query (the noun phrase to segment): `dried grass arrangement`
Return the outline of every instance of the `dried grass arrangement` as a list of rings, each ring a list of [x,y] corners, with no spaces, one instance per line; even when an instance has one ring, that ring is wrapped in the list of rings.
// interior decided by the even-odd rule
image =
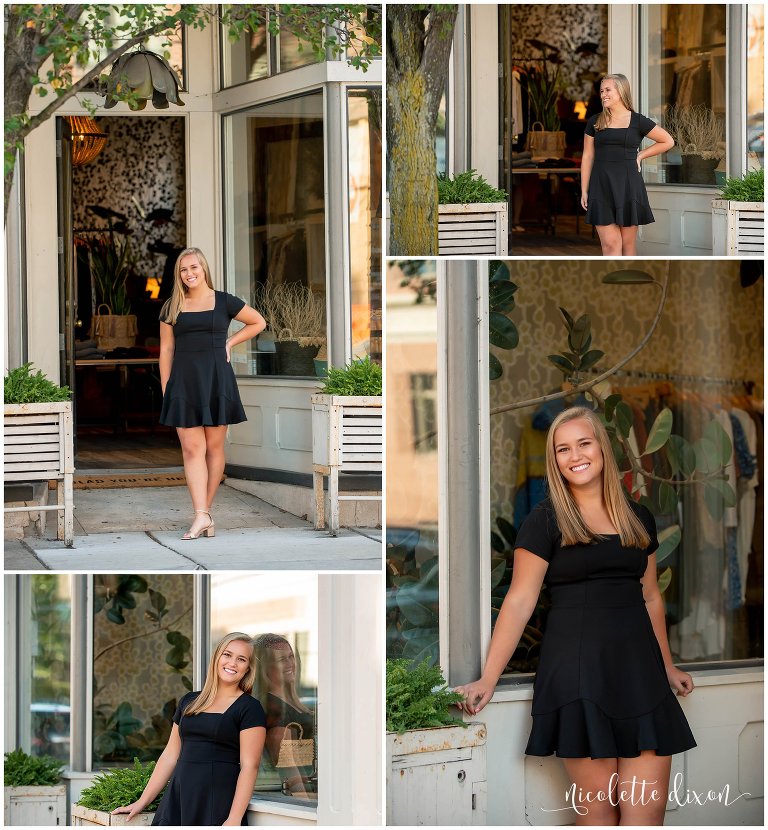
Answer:
[[[664,119],[664,126],[673,137],[682,156],[695,155],[705,159],[722,159],[725,155],[725,130],[723,120],[711,109],[703,105],[673,106],[667,112]]]
[[[270,283],[263,284],[258,291],[256,300],[258,309],[267,322],[268,327],[277,342],[296,341],[302,346],[322,346],[326,341],[325,304],[324,297],[318,296],[307,287],[298,283]]]

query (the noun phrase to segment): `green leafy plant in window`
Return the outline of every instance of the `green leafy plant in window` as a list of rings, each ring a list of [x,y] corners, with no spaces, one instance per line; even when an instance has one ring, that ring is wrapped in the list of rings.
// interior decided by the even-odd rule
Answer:
[[[386,665],[386,729],[391,732],[403,733],[410,730],[458,725],[456,726],[468,726],[450,713],[450,707],[463,700],[463,696],[448,689],[445,679],[439,666],[433,665],[426,659],[415,665],[407,659],[388,659]]]
[[[84,790],[76,804],[89,809],[110,812],[118,807],[133,803],[142,795],[155,767],[154,760],[144,765],[135,757],[133,766],[107,771],[96,776],[92,784]],[[162,796],[162,792],[145,808],[145,812],[155,812]]]
[[[343,368],[329,368],[321,392],[325,394],[341,396],[381,396],[383,383],[382,367],[377,363],[371,360],[369,355],[361,359],[353,361]]]
[[[71,390],[65,386],[59,386],[47,378],[40,370],[32,374],[32,363],[28,362],[8,372],[4,378],[4,404],[59,402],[71,400]]]
[[[764,169],[750,171],[740,178],[727,178],[722,188],[720,198],[731,201],[742,202],[760,203],[764,202]]]
[[[4,786],[9,787],[38,786],[54,786],[60,783],[60,777],[64,764],[56,759],[46,755],[38,756],[26,754],[21,748],[4,754]]]
[[[450,177],[445,173],[438,174],[437,180],[439,204],[468,204],[505,202],[507,198],[507,192],[495,188],[481,175],[472,169]]]

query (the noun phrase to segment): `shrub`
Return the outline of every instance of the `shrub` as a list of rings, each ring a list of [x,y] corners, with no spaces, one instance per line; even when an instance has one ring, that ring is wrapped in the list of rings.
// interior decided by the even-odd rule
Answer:
[[[438,174],[438,195],[440,204],[459,204],[505,202],[507,198],[507,192],[495,189],[484,178],[473,169],[459,174],[452,179],[444,173]]]
[[[53,402],[68,401],[71,397],[71,391],[67,386],[61,387],[52,382],[39,370],[35,374],[31,373],[32,363],[26,363],[21,366],[10,371],[4,378],[4,404]]]
[[[382,392],[382,369],[380,365],[371,361],[369,355],[362,359],[353,361],[347,366],[343,368],[329,368],[322,390],[324,394],[343,396],[380,396]]]
[[[61,771],[64,765],[56,759],[49,756],[34,756],[26,753],[19,748],[11,752],[5,753],[4,760],[4,785],[12,787],[29,786],[53,786],[59,783]]]
[[[721,195],[721,199],[741,202],[764,202],[764,170],[754,170],[747,173],[741,178],[727,178],[723,187]]]
[[[77,804],[86,808],[109,812],[121,806],[125,806],[134,802],[141,796],[155,767],[155,761],[142,765],[138,758],[134,758],[134,767],[113,769],[96,776],[91,786],[84,789]],[[145,808],[146,812],[156,811],[162,792],[152,803]]]
[[[463,696],[448,689],[440,667],[430,665],[428,658],[416,666],[406,659],[388,659],[386,666],[386,727],[388,731],[402,733],[409,730],[456,725],[467,726],[463,721],[452,716],[449,712],[449,707],[463,700]]]

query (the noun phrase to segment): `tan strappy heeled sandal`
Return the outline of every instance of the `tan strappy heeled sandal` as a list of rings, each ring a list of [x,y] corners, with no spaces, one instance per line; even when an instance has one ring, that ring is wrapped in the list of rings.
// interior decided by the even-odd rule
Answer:
[[[200,513],[208,515],[210,521],[208,525],[204,527],[195,534],[188,530],[181,538],[181,540],[192,540],[197,539],[204,535],[209,538],[215,536],[215,531],[214,522],[210,513],[208,510],[195,510],[195,513]]]

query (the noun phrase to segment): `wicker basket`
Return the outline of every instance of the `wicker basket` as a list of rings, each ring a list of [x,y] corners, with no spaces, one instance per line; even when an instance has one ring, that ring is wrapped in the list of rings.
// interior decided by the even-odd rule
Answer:
[[[285,726],[286,734],[291,727],[296,727],[299,735],[298,739],[283,738],[281,742],[277,762],[273,765],[278,768],[306,766],[313,765],[314,761],[314,739],[303,737],[303,728],[298,722],[291,722]]]
[[[92,320],[91,336],[95,338],[99,349],[110,350],[119,347],[134,347],[137,333],[137,320],[136,315],[118,315],[112,314],[111,309],[107,304],[101,304]],[[107,309],[107,313],[101,313],[102,308]]]
[[[564,155],[565,149],[565,131],[548,131],[544,130],[543,124],[537,121],[532,124],[528,133],[528,149],[531,153],[534,160],[541,160],[549,158],[560,158]],[[536,128],[538,124],[539,129]]]

